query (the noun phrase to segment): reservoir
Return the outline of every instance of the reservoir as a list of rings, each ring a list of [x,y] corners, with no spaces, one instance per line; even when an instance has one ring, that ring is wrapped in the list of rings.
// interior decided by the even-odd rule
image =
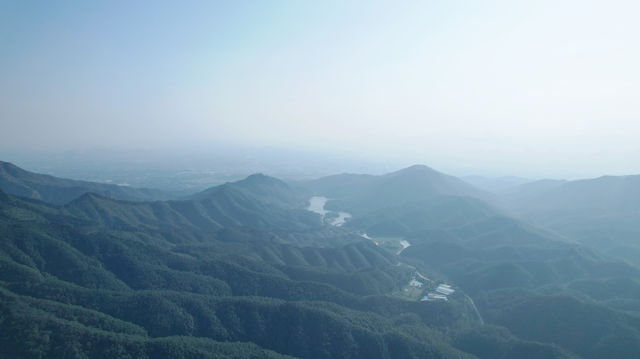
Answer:
[[[307,210],[320,214],[324,220],[325,216],[332,211],[325,210],[324,207],[329,198],[321,196],[314,196],[310,198],[309,203]],[[348,218],[351,218],[351,214],[344,212],[337,212],[337,217],[329,219],[329,224],[336,226],[341,226],[345,223]]]

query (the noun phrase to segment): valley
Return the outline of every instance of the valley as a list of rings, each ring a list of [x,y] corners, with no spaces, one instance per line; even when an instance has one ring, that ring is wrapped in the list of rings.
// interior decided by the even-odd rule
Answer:
[[[27,183],[14,174],[0,182],[0,316],[1,353],[10,357],[30,356],[34,350],[49,358],[75,351],[98,358],[119,357],[101,348],[158,357],[178,352],[186,358],[207,357],[212,352],[227,353],[212,357],[385,358],[594,358],[614,350],[619,358],[633,358],[640,350],[640,269],[631,262],[617,259],[578,239],[570,240],[487,201],[485,192],[464,186],[456,179],[419,165],[393,173],[381,176],[343,175],[293,186],[263,174],[254,174],[242,180],[217,186],[178,200],[122,201],[120,192],[92,193],[89,184],[61,205],[55,193],[66,190],[69,182],[29,173]],[[22,196],[25,187],[48,181],[47,187],[37,187],[40,199]],[[566,322],[576,334],[567,338],[555,328]],[[595,321],[607,330],[591,329]]]

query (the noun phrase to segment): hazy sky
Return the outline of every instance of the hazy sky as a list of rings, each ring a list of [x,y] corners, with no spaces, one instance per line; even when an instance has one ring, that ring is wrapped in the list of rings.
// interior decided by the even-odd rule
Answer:
[[[171,148],[214,143],[252,144],[355,154],[410,163],[419,162],[450,171],[561,177],[640,173],[640,4],[636,1],[314,1],[0,1],[0,147],[6,149],[66,150],[93,147],[146,148]]]

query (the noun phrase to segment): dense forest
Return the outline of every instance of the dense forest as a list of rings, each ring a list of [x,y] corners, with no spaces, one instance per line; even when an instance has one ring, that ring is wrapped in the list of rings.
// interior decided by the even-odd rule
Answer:
[[[382,176],[342,175],[291,184],[260,174],[185,197],[168,199],[163,192],[133,189],[121,190],[35,174],[2,162],[0,178],[0,358],[526,358],[637,358],[640,354],[640,267],[619,248],[637,248],[632,239],[639,214],[626,197],[613,190],[607,201],[597,200],[588,203],[607,203],[606,209],[569,204],[597,186],[611,186],[610,180],[587,184],[561,183],[533,192],[524,184],[521,192],[498,196],[421,165]],[[327,196],[326,214],[319,214],[307,209],[311,196]],[[601,232],[579,233],[575,228],[581,220]],[[343,225],[331,221],[340,210],[352,214]],[[554,198],[552,210],[535,198]],[[624,218],[628,226],[611,224],[614,218]],[[614,228],[627,234],[616,243]],[[635,182],[624,180],[633,194]],[[592,221],[603,210],[608,216]]]

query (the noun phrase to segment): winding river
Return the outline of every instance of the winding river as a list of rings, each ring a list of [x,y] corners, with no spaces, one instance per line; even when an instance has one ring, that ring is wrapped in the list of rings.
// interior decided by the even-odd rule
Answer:
[[[324,222],[326,215],[332,212],[324,208],[328,198],[321,196],[314,196],[310,198],[307,210],[320,214]],[[328,223],[334,226],[342,226],[348,218],[351,218],[351,214],[344,212],[337,212],[338,216],[331,219]],[[466,297],[470,303],[481,324],[484,324],[484,321],[472,298],[465,294]],[[405,249],[411,246],[410,242],[404,239],[400,241],[401,248],[396,253],[396,255],[400,255]],[[372,238],[365,233],[360,233],[360,236],[364,238],[372,241],[377,245],[379,244]],[[416,268],[408,264],[398,261],[397,266],[404,265],[411,268],[416,269]]]

